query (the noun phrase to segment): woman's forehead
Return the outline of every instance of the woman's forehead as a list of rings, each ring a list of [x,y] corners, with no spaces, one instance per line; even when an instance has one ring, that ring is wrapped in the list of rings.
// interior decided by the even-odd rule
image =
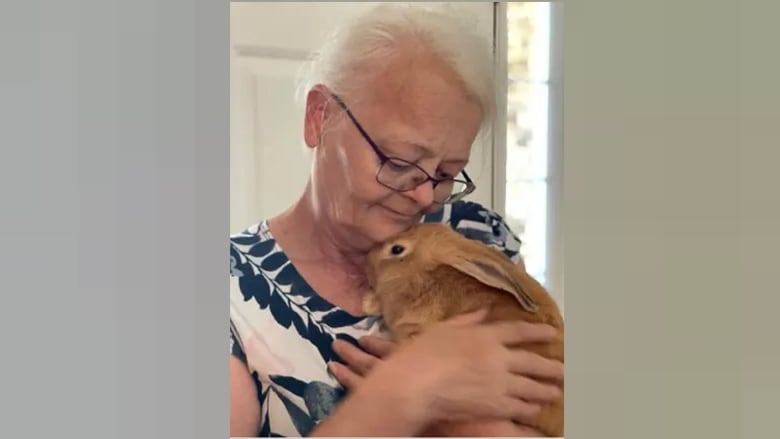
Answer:
[[[413,51],[409,52],[399,51],[382,66],[366,66],[368,71],[374,71],[363,77],[363,86],[359,92],[368,100],[400,108],[407,112],[431,113],[457,109],[454,103],[465,106],[470,103],[478,108],[477,100],[471,98],[464,86],[463,82],[449,65],[431,54]]]
[[[455,163],[467,163],[473,141],[480,127],[482,114],[478,103],[468,96],[462,85],[453,74],[437,63],[423,63],[413,65],[399,71],[397,67],[389,67],[381,74],[376,75],[355,91],[358,95],[353,95],[354,105],[347,104],[375,142],[393,152],[402,152],[420,157],[442,157],[447,161]]]
[[[358,118],[374,119],[370,122],[394,128],[393,141],[427,147],[443,136],[468,136],[475,133],[481,122],[481,112],[478,105],[456,89],[436,92],[429,90],[411,88],[403,90],[396,94],[377,94],[367,99],[358,99]]]

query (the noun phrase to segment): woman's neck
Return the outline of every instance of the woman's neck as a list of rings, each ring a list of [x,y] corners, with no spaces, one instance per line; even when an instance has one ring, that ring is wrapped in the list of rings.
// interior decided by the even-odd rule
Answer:
[[[295,248],[287,250],[295,252],[292,256],[301,261],[336,264],[347,267],[354,266],[363,267],[368,253],[369,243],[359,246],[339,239],[335,226],[325,218],[316,215],[310,202],[304,197],[288,210],[275,218],[277,229],[283,234],[288,234],[295,239],[290,241]]]
[[[309,197],[305,195],[288,210],[268,222],[272,234],[290,259],[317,292],[336,305],[347,307],[335,302],[351,302],[360,298],[367,288],[365,273],[365,265],[369,246],[367,242],[361,246],[339,240],[335,227],[327,219],[317,215]],[[343,295],[350,296],[339,298],[333,295]],[[329,279],[323,279],[326,273]]]

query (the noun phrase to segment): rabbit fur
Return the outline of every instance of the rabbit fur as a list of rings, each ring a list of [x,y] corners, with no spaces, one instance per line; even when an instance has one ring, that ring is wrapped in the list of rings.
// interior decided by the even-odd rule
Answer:
[[[528,349],[540,355],[563,362],[564,356],[564,325],[558,306],[543,286],[525,271],[522,265],[516,265],[503,253],[480,242],[466,237],[444,224],[422,223],[374,247],[368,255],[367,277],[372,290],[364,296],[363,304],[364,312],[369,315],[381,315],[393,339],[398,343],[404,343],[424,329],[427,324],[447,319],[459,314],[488,306],[489,312],[485,321],[522,320],[534,323],[547,323],[558,330],[560,336],[552,343],[530,345]],[[530,426],[548,436],[563,437],[563,395],[559,400],[545,406]],[[557,383],[562,389],[564,383]]]

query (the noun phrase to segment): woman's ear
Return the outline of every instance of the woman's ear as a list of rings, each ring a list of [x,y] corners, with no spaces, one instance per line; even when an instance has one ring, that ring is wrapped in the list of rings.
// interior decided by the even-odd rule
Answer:
[[[307,94],[306,103],[304,125],[304,139],[307,146],[313,149],[319,145],[323,132],[326,119],[326,111],[330,96],[328,91],[323,85],[317,84]]]

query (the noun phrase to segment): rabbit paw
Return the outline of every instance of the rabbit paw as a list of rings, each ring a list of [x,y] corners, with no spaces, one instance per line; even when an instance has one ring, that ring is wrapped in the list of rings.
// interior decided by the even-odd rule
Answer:
[[[365,294],[362,300],[362,304],[363,312],[370,316],[377,316],[381,315],[381,307],[377,295],[371,292]]]

